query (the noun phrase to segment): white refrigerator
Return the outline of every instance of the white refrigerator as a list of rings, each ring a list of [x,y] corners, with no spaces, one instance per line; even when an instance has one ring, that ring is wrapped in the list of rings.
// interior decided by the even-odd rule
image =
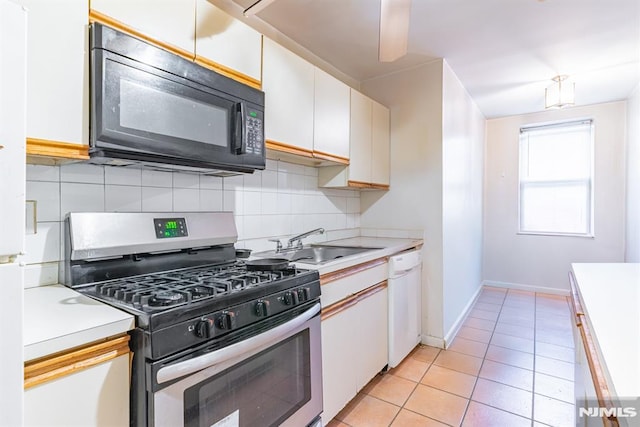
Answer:
[[[0,291],[4,301],[0,309],[0,426],[22,426],[23,414],[23,269],[20,258],[24,252],[25,232],[25,177],[26,63],[26,13],[22,6],[8,0],[0,0]]]

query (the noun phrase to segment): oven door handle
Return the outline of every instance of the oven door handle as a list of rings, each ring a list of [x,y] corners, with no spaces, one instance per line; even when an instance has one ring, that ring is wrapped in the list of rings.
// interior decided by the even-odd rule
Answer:
[[[158,370],[157,375],[157,383],[160,384],[177,379],[229,360],[242,356],[246,356],[247,353],[258,349],[264,346],[268,347],[280,338],[297,329],[320,312],[321,308],[320,302],[298,316],[287,322],[263,333],[207,354],[185,361],[164,367]]]

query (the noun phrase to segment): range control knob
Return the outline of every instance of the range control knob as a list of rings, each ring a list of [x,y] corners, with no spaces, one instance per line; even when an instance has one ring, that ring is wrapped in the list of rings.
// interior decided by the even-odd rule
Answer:
[[[218,318],[216,323],[217,323],[218,328],[225,330],[230,330],[236,326],[235,314],[232,312],[224,311]]]
[[[296,290],[296,292],[298,296],[299,301],[302,302],[309,300],[310,296],[310,293],[309,288],[300,288]]]
[[[297,291],[293,290],[295,291],[289,291],[284,294],[283,301],[285,305],[297,305],[299,302],[299,297]]]
[[[194,330],[196,336],[200,338],[210,338],[211,327],[213,326],[213,319],[204,318],[196,323]]]
[[[259,300],[258,300],[255,305],[255,314],[259,317],[264,317],[268,316],[269,312],[269,301]]]

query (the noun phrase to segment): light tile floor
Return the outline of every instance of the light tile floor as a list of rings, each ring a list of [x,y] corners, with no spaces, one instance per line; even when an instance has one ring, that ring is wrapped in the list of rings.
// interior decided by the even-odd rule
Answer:
[[[570,310],[567,298],[560,296],[488,287],[484,287],[453,343],[446,351],[424,345],[417,347],[401,365],[383,375],[376,376],[327,426],[332,427],[418,426],[511,427],[574,426],[574,350]]]

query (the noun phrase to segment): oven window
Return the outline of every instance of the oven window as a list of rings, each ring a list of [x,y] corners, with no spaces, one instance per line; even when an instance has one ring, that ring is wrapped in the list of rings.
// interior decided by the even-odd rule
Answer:
[[[224,147],[228,145],[227,138],[229,118],[227,108],[207,104],[194,99],[178,95],[124,79],[120,83],[120,126],[128,128],[189,140],[197,141]]]
[[[185,409],[184,418],[186,427],[209,427],[228,426],[255,427],[278,426],[311,399],[311,377],[309,328],[234,366],[213,377],[208,379],[185,390],[184,395]]]

